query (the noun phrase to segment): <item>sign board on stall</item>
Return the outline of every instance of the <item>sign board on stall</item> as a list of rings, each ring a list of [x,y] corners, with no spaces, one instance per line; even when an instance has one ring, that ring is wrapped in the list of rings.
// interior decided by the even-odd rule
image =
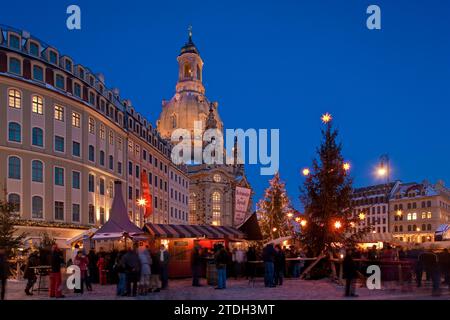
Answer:
[[[249,203],[249,201],[251,193],[251,189],[237,186],[235,192],[235,206],[234,225],[237,226],[243,223],[245,219]]]

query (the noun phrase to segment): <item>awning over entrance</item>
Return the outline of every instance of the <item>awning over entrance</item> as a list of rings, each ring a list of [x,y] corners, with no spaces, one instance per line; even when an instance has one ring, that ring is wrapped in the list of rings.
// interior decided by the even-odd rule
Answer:
[[[149,232],[151,236],[161,238],[197,238],[220,239],[245,239],[245,234],[234,228],[225,226],[190,225],[159,224],[146,223],[144,227],[144,231]]]

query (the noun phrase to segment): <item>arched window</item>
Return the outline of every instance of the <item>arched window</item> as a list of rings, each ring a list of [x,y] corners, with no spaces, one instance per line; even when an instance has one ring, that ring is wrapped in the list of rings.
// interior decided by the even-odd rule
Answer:
[[[422,225],[421,231],[425,231],[426,230],[426,226],[427,225],[423,224]]]
[[[8,140],[14,142],[21,142],[21,125],[15,122],[10,122],[9,125],[9,131]]]
[[[105,164],[105,153],[102,149],[100,152],[100,165],[104,166]]]
[[[170,121],[172,128],[177,128],[177,117],[175,113],[170,116]]]
[[[16,179],[20,180],[21,178],[21,162],[20,158],[14,156],[10,156],[8,162],[8,177],[11,179]]]
[[[43,217],[43,198],[39,196],[33,196],[32,199],[32,218],[37,219],[42,219]]]
[[[184,67],[184,78],[188,78],[192,77],[192,72],[191,68],[189,64],[185,64]]]
[[[15,193],[12,193],[8,195],[8,202],[14,206],[13,212],[20,212],[20,195],[19,195]]]
[[[427,231],[431,231],[432,230],[432,226],[433,225],[429,224],[427,226]]]
[[[32,181],[35,182],[43,182],[43,164],[41,161],[37,160],[33,160],[32,163]]]
[[[212,193],[212,224],[217,226],[221,224],[221,213],[222,209],[221,198],[221,194],[218,192],[216,191]]]
[[[35,127],[32,130],[32,144],[35,146],[43,147],[43,131],[41,128]]]
[[[196,73],[197,79],[197,80],[201,81],[201,70],[199,66],[197,65]]]
[[[21,108],[21,92],[15,89],[9,89],[8,96],[9,97],[8,102],[9,107],[19,109]]]
[[[189,219],[190,224],[197,224],[197,220],[196,213],[197,215],[196,195],[195,193],[191,193],[189,197]]]
[[[401,224],[399,227],[399,232],[403,232],[403,227]]]

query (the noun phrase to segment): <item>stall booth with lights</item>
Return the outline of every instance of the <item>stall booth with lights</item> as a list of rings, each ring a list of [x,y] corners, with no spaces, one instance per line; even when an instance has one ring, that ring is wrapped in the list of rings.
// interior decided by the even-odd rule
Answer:
[[[150,237],[149,243],[151,248],[156,249],[162,244],[166,246],[170,254],[169,267],[169,277],[175,278],[180,277],[189,277],[192,275],[191,270],[191,255],[195,245],[199,245],[204,250],[213,250],[215,245],[221,244],[229,248],[236,246],[242,246],[245,242],[245,234],[242,232],[232,227],[222,226],[190,225],[156,224],[148,223],[144,225],[144,230]]]

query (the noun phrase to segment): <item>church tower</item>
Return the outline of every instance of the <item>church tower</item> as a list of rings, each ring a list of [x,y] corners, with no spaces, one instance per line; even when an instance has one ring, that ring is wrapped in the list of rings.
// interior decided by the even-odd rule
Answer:
[[[177,58],[178,64],[178,77],[174,95],[169,101],[163,100],[161,113],[157,125],[157,129],[163,138],[170,140],[173,131],[180,128],[190,130],[194,146],[204,146],[208,143],[203,142],[205,129],[215,129],[223,133],[223,125],[218,112],[218,103],[209,101],[205,94],[205,88],[202,81],[203,77],[203,61],[197,48],[192,39],[192,29],[189,28],[188,40],[181,49]],[[189,190],[189,224],[234,226],[235,197],[235,190],[237,186],[251,188],[245,177],[242,165],[192,163],[186,167],[190,179]],[[194,135],[194,129],[201,122],[201,130]],[[234,157],[236,158],[237,145],[234,145]],[[211,156],[216,157],[215,149]],[[180,141],[174,137],[174,143]]]

